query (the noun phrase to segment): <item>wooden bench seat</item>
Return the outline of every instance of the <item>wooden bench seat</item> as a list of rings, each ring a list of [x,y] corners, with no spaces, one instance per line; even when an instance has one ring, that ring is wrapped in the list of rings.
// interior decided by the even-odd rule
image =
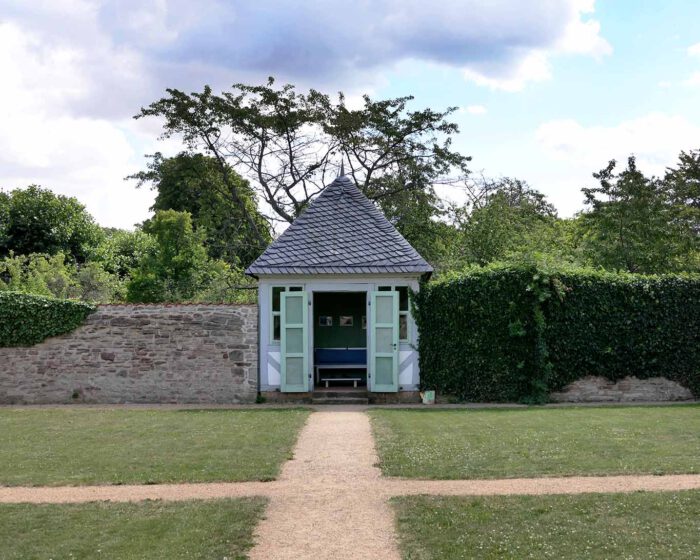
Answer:
[[[353,387],[357,388],[357,384],[362,381],[362,377],[321,377],[321,381],[325,383],[325,387],[329,389],[329,383],[332,381],[353,381]]]
[[[317,382],[324,382],[327,388],[330,381],[352,381],[356,388],[358,383],[363,381],[363,377],[354,375],[339,377],[331,377],[331,376],[320,378],[319,374],[321,369],[334,370],[367,370],[367,353],[365,348],[319,348],[314,350],[314,367],[316,374],[315,378]]]

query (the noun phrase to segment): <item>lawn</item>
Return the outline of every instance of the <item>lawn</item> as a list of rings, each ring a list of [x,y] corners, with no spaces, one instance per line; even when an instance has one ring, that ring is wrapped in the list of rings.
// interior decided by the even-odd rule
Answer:
[[[591,494],[571,496],[426,497],[403,497],[393,499],[404,560],[500,559],[504,558],[607,559],[697,559],[700,548],[700,490],[669,493]]]
[[[383,473],[390,476],[436,479],[469,479],[646,473],[659,474],[700,472],[700,405],[663,407],[597,407],[459,410],[376,410],[370,411]]]
[[[176,502],[105,503],[33,505],[26,504],[0,505],[0,548],[3,560],[26,559],[78,560],[98,558],[102,560],[161,559],[232,559],[246,558],[246,552],[252,545],[253,529],[262,515],[265,503],[264,498]]]
[[[69,408],[62,409],[8,408],[0,410],[0,485],[150,484],[155,483],[266,480],[276,477],[283,462],[290,458],[297,435],[309,412],[301,409],[235,410],[169,410]]]

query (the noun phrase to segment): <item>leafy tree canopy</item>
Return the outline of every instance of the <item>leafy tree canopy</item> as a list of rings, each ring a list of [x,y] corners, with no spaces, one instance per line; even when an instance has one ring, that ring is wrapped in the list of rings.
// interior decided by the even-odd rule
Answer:
[[[154,244],[142,259],[138,268],[134,270],[127,286],[126,301],[152,303],[174,301],[250,302],[255,299],[255,291],[241,289],[241,286],[252,285],[250,279],[245,278],[240,270],[231,268],[227,263],[209,257],[203,245],[205,234],[204,229],[194,230],[190,213],[171,210],[159,210],[146,226],[144,230],[154,238]]]
[[[155,244],[142,260],[138,269],[134,271],[127,288],[127,300],[133,302],[153,302],[187,300],[193,296],[201,285],[209,259],[203,244],[204,232],[193,230],[191,215],[187,212],[178,212],[171,209],[157,212],[146,228],[146,232],[153,236]]]
[[[590,262],[611,270],[645,273],[654,273],[687,269],[689,265],[686,239],[689,232],[675,220],[677,209],[667,183],[655,177],[646,177],[637,167],[635,157],[631,156],[628,160],[626,168],[616,174],[617,161],[613,160],[602,170],[592,175],[600,184],[595,187],[582,189],[588,209],[580,216],[584,234],[583,244]]]
[[[8,193],[0,190],[0,252],[6,246],[9,239],[9,235],[8,231],[9,227],[10,209],[10,197]]]
[[[90,260],[98,263],[108,272],[115,275],[121,279],[128,277],[134,269],[138,267],[143,258],[155,247],[155,240],[151,235],[140,229],[132,231],[110,228],[105,228],[103,238],[99,244],[91,251]]]
[[[244,206],[240,208],[234,203],[216,159],[202,154],[181,153],[175,157],[165,158],[159,152],[152,156],[147,170],[129,177],[139,181],[138,186],[149,182],[158,193],[152,211],[166,210],[188,211],[196,228],[203,228],[206,232],[205,243],[210,257],[223,260],[234,266],[247,266],[262,252],[271,240],[269,224],[257,210],[255,195],[248,182],[240,177],[228,164],[224,163],[228,179]],[[252,230],[248,221],[249,215],[256,224],[256,229]]]
[[[101,237],[101,231],[83,205],[76,198],[59,195],[35,185],[31,185],[25,189],[18,189],[0,197],[0,220],[4,220],[6,225],[0,228],[0,257],[11,253],[27,255],[37,253],[53,255],[60,252],[79,262],[83,262],[92,247],[98,243]]]
[[[557,216],[555,207],[547,201],[546,196],[532,187],[526,182],[516,178],[507,177],[495,178],[488,178],[482,174],[480,175],[467,177],[463,184],[463,189],[466,196],[466,202],[462,211],[465,215],[473,210],[477,210],[486,206],[495,198],[499,198],[510,207],[528,208],[529,212],[533,212],[542,216]]]
[[[451,140],[459,128],[446,118],[456,109],[411,111],[407,108],[412,96],[376,101],[365,95],[360,109],[349,109],[342,94],[336,99],[315,90],[300,94],[289,84],[278,88],[271,77],[265,85],[255,86],[236,84],[228,91],[216,96],[208,85],[201,93],[188,93],[168,88],[167,96],[142,109],[137,118],[153,116],[164,120],[164,137],[178,135],[191,151],[203,150],[217,162],[230,201],[246,219],[250,230],[263,244],[264,235],[247,203],[248,197],[231,170],[245,178],[275,219],[291,222],[299,215],[315,195],[338,175],[341,164],[363,192],[390,214],[395,213],[400,232],[405,223],[409,229],[415,229],[415,222],[408,223],[398,218],[408,214],[398,210],[402,203],[416,205],[417,197],[407,196],[407,192],[426,193],[420,204],[430,206],[436,184],[455,182],[467,175],[469,158],[452,149]],[[430,215],[438,211],[423,208],[420,212],[428,228]]]
[[[123,301],[124,295],[124,284],[119,278],[107,271],[98,262],[89,262],[77,264],[60,252],[53,255],[32,254],[28,255],[11,255],[0,259],[0,291],[9,291],[53,297],[63,299],[78,299],[89,302],[104,303]]]
[[[454,259],[450,266],[454,267],[458,262],[483,265],[493,262],[506,259],[519,254],[536,252],[549,249],[552,237],[556,237],[559,233],[556,211],[543,194],[533,189],[525,182],[513,178],[489,179],[482,177],[466,182],[467,201],[464,206],[452,210],[457,228],[459,242],[453,249]]]
[[[685,229],[689,234],[689,239],[691,243],[691,250],[700,251],[700,150],[692,150],[688,152],[681,152],[677,167],[668,169],[664,179],[672,203],[676,210],[674,218],[679,222],[680,227]]]

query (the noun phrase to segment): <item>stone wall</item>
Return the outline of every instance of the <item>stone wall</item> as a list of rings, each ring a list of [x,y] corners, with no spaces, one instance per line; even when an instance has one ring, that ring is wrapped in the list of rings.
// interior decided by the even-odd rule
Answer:
[[[596,376],[587,376],[568,385],[561,391],[549,395],[554,402],[630,402],[641,401],[652,402],[692,400],[693,396],[690,390],[675,382],[662,377],[651,378],[642,380],[632,376],[615,382]]]
[[[254,401],[257,393],[258,357],[257,329],[258,314],[256,305],[102,305],[81,327],[70,333],[49,339],[32,347],[0,348],[0,403],[233,403]]]

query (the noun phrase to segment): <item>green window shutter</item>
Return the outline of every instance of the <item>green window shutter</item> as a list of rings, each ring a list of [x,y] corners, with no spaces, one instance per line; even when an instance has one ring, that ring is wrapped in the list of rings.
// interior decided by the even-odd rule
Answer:
[[[376,291],[371,293],[370,326],[371,331],[370,342],[370,361],[369,365],[370,381],[370,390],[374,392],[398,392],[399,344],[399,293],[395,291]]]
[[[303,291],[281,293],[281,392],[305,392],[309,390],[308,320],[308,293]]]

